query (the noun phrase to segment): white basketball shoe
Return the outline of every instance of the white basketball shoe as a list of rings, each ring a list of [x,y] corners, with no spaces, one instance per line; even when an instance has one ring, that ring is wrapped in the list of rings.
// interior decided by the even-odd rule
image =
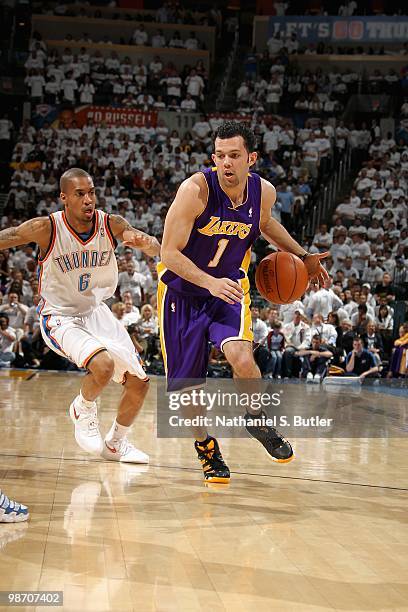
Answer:
[[[94,401],[91,408],[85,408],[80,401],[78,395],[70,406],[70,417],[74,424],[75,428],[75,439],[79,446],[84,450],[89,453],[100,455],[103,449],[104,444],[99,430],[99,426],[97,414],[97,405]]]
[[[108,460],[127,463],[148,464],[149,462],[149,456],[145,453],[137,448],[128,441],[126,437],[124,437],[118,440],[109,440],[105,437],[102,454],[102,457]]]

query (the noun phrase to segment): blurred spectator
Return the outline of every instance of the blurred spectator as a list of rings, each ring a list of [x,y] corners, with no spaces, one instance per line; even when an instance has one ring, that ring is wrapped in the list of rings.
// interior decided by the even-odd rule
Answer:
[[[282,328],[283,333],[286,341],[286,346],[283,357],[284,369],[287,377],[291,378],[300,368],[300,363],[299,358],[296,353],[300,350],[308,347],[311,342],[311,330],[309,325],[301,319],[304,315],[303,311],[297,310],[294,314],[293,321]]]
[[[346,357],[351,351],[353,346],[353,342],[355,335],[352,324],[350,320],[346,318],[341,321],[340,327],[342,331],[341,335],[338,335],[337,344],[337,348],[341,356]]]
[[[388,303],[394,301],[396,296],[396,288],[392,285],[392,281],[390,273],[384,273],[382,277],[381,283],[377,284],[374,289],[374,295],[377,301],[382,298],[385,298]]]
[[[28,307],[21,303],[19,294],[14,292],[10,292],[7,296],[7,303],[0,305],[0,314],[5,314],[8,318],[8,322],[13,329],[14,330],[23,330],[24,324],[24,320],[28,310]]]
[[[11,153],[11,143],[14,130],[14,126],[7,113],[3,113],[0,119],[0,160],[8,160]]]
[[[395,340],[390,365],[390,376],[397,377],[406,376],[408,372],[408,321],[399,327],[399,338]]]
[[[40,365],[40,361],[42,354],[43,342],[40,331],[40,327],[39,316],[37,308],[41,297],[36,293],[32,299],[33,305],[28,308],[24,321],[24,334],[20,340],[21,347],[24,357],[24,365],[28,367],[37,367]]]
[[[141,309],[141,319],[133,326],[129,330],[137,344],[139,346],[139,350],[146,362],[150,363],[154,357],[158,349],[158,320],[153,308],[150,304],[145,304]]]
[[[312,380],[319,383],[326,375],[329,361],[333,357],[333,353],[322,343],[322,337],[318,334],[313,334],[310,346],[296,351],[295,355],[301,358],[301,376],[309,381]]]
[[[324,319],[322,314],[317,313],[313,315],[311,330],[312,337],[318,335],[323,345],[327,345],[333,348],[336,346],[337,334],[336,328],[329,322],[324,323]],[[331,312],[331,316],[336,314]]]
[[[126,291],[131,294],[133,301],[136,306],[141,306],[143,299],[143,293],[146,282],[146,277],[145,275],[135,271],[135,264],[131,261],[125,265],[126,270],[119,273],[118,282],[118,287],[121,297]]]
[[[268,330],[265,322],[261,320],[259,308],[256,306],[251,306],[252,329],[254,336],[254,343],[263,345],[265,342],[268,334]]]
[[[16,335],[15,331],[9,324],[9,317],[3,311],[0,315],[0,367],[10,367],[11,363],[15,358],[15,354],[13,351],[13,346],[16,340]]]
[[[281,379],[283,354],[285,346],[285,337],[282,331],[282,323],[279,321],[275,321],[272,325],[272,331],[268,333],[267,340],[267,347],[270,356],[265,368],[265,373],[267,377]]]
[[[128,327],[138,322],[140,318],[140,312],[138,308],[133,303],[133,299],[131,291],[125,291],[122,296],[123,303],[125,307],[124,311],[123,320],[125,327]]]
[[[391,333],[393,329],[394,324],[394,320],[389,307],[385,303],[379,307],[377,315],[375,319],[375,323],[379,331],[384,332]]]
[[[366,327],[366,331],[361,337],[363,344],[364,348],[371,352],[373,354],[374,360],[376,365],[380,366],[384,353],[384,346],[382,338],[380,334],[376,330],[376,326],[374,322],[370,321]]]
[[[373,353],[363,348],[363,342],[359,336],[354,338],[352,351],[347,355],[346,362],[346,374],[357,376],[362,380],[368,376],[372,376],[379,372],[379,367],[375,362]]]
[[[315,314],[321,314],[324,320],[327,319],[329,312],[334,311],[343,306],[341,299],[337,296],[331,287],[332,280],[324,282],[324,286],[314,293],[311,297],[308,303],[308,313],[311,317]]]
[[[145,46],[147,44],[148,40],[148,36],[147,32],[143,23],[137,25],[137,27],[134,31],[132,36],[132,40],[133,44],[141,46]]]

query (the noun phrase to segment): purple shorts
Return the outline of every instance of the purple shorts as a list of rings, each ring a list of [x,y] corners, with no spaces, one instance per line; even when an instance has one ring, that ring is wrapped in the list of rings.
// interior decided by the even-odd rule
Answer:
[[[167,378],[167,388],[169,392],[204,383],[207,372],[209,352],[208,342],[212,343],[221,350],[226,342],[232,340],[253,341],[249,291],[240,302],[231,305],[216,297],[200,297],[178,293],[167,287],[163,282],[159,280],[158,293],[158,310],[160,325],[160,340]]]

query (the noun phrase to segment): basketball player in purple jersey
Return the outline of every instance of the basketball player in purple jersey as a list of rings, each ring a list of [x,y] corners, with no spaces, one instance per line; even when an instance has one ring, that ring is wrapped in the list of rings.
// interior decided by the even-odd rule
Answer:
[[[329,254],[308,254],[270,214],[276,199],[275,187],[255,173],[249,171],[257,159],[254,134],[244,123],[226,122],[216,130],[212,157],[215,167],[194,174],[182,183],[166,217],[159,267],[158,306],[161,325],[160,333],[169,391],[176,391],[204,384],[208,365],[208,340],[223,351],[237,378],[260,379],[261,375],[253,357],[248,272],[251,246],[261,233],[267,241],[284,251],[296,254],[305,262],[310,278],[322,282],[329,276],[319,261]],[[229,482],[230,473],[223,459],[216,438],[209,436],[204,427],[195,431],[195,447],[203,468],[205,481]],[[294,455],[291,445],[273,427],[255,427],[247,423],[247,431],[262,444],[272,460],[281,463],[292,461]]]

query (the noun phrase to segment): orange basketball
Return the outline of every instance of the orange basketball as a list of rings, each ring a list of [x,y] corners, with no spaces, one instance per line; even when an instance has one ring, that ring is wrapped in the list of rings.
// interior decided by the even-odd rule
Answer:
[[[297,256],[290,253],[278,251],[266,256],[257,267],[255,279],[257,288],[260,294],[269,301],[276,304],[285,304],[293,302],[301,297],[305,292],[308,285],[308,272],[303,262]]]

